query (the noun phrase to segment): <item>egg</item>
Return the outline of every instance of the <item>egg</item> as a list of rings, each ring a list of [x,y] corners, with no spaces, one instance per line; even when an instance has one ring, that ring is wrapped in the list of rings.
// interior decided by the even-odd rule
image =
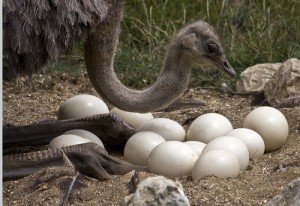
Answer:
[[[185,141],[187,142],[183,142],[188,145],[195,151],[198,156],[200,156],[200,155],[202,151],[206,145],[205,143],[197,141]]]
[[[230,152],[236,156],[239,162],[240,168],[243,171],[247,169],[249,162],[249,153],[246,145],[242,141],[237,138],[228,136],[221,136],[223,137],[219,137],[213,140],[206,145],[202,152],[202,155],[207,152],[211,150],[225,150]]]
[[[256,132],[252,130],[245,128],[237,128],[239,129],[235,129],[226,134],[226,136],[230,136],[235,137],[239,139],[244,142],[248,149],[250,158],[256,158],[260,157],[264,154],[265,146],[264,142],[261,136]]]
[[[187,140],[192,141],[190,140],[198,141],[206,143],[208,143],[212,140],[218,137],[223,136],[227,133],[233,129],[232,125],[228,119],[224,116],[220,114],[214,113],[208,113],[200,116],[192,122],[187,132]]]
[[[141,125],[150,120],[154,119],[153,115],[150,113],[142,113],[128,112],[117,108],[113,108],[110,112],[118,116],[123,120],[132,126],[136,128],[140,127]]]
[[[151,131],[159,134],[167,141],[183,141],[185,140],[185,136],[186,134],[184,128],[178,123],[170,119],[164,118],[156,118],[145,123],[138,128],[138,131]]]
[[[231,177],[234,178],[238,176],[240,169],[239,162],[236,156],[230,152],[225,150],[211,150],[201,155],[195,164],[192,170],[192,178],[194,179],[201,178],[205,176],[207,176],[214,175],[218,177],[225,178]]]
[[[89,139],[81,137],[77,135],[71,134],[63,134],[53,139],[49,144],[49,148],[51,149],[55,149],[69,146],[73,145],[82,144],[86,143],[91,142]]]
[[[198,155],[193,151],[191,147],[186,144],[182,142],[176,141],[168,141],[161,144],[154,148],[150,154],[148,163],[150,172],[160,175],[163,175],[169,177],[176,177],[190,175],[195,162],[198,158]]]
[[[92,142],[96,143],[97,144],[103,148],[105,149],[105,148],[101,140],[94,134],[93,133],[86,130],[80,129],[73,129],[75,130],[70,130],[64,133],[65,134],[71,134],[76,135],[89,140]]]
[[[274,108],[265,106],[263,107],[259,107],[250,112],[247,116],[244,122],[244,127],[256,131],[263,138],[265,145],[265,151],[268,152],[276,150],[283,146],[286,142],[288,137],[289,132],[289,128],[288,123],[284,115],[278,110]]]
[[[130,137],[126,143],[124,149],[124,159],[129,162],[133,164],[140,165],[144,165],[144,166],[148,165],[148,159],[151,151],[158,145],[166,141],[165,140],[162,136],[153,132],[145,131],[142,132],[139,132]]]
[[[85,94],[80,95],[74,96],[66,100],[60,107],[58,113],[58,119],[61,120],[77,118],[85,117],[94,115],[99,114],[108,113],[109,111],[107,105],[100,99],[94,96]]]

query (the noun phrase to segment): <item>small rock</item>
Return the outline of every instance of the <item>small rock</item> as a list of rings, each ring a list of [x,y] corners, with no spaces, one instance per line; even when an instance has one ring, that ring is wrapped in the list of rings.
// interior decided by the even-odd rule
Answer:
[[[164,205],[181,206],[190,206],[189,200],[185,195],[181,183],[173,181],[164,177],[160,176],[156,176],[154,177],[150,177],[141,182],[138,186],[136,192],[132,194],[127,196],[121,201],[120,206],[141,206],[145,205],[158,206]]]
[[[272,79],[265,84],[264,93],[266,99],[271,106],[279,108],[280,107],[294,107],[300,105],[300,60],[293,58],[284,62],[279,68],[276,72]]]
[[[294,180],[286,186],[283,190],[281,194],[277,195],[270,200],[266,205],[267,206],[299,206],[300,204],[300,178]]]
[[[236,87],[237,92],[240,93],[246,93],[244,94],[251,93],[257,93],[262,92],[264,88],[266,83],[274,76],[276,72],[282,64],[283,63],[274,63],[276,64],[269,63],[265,63],[263,64],[258,64],[248,68],[244,71],[241,73],[240,77],[241,79],[237,82]]]

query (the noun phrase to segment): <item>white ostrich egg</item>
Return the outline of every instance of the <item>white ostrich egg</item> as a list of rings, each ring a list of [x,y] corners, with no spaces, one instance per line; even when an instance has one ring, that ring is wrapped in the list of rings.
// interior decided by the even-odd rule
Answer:
[[[65,147],[67,147],[73,145],[82,144],[86,143],[91,142],[89,139],[81,137],[77,135],[71,134],[63,134],[53,139],[49,144],[49,148],[54,149]]]
[[[150,154],[148,163],[150,172],[160,175],[163,175],[169,177],[176,177],[190,175],[195,162],[198,158],[198,155],[193,151],[191,147],[186,144],[182,142],[176,141],[168,141],[161,144],[154,148]]]
[[[242,141],[237,138],[229,136],[223,136],[212,140],[213,141],[209,142],[203,150],[202,153],[202,155],[207,152],[211,150],[225,150],[230,152],[236,156],[239,162],[240,168],[243,171],[247,169],[249,162],[249,153],[246,145]]]
[[[232,125],[228,119],[224,116],[220,114],[214,113],[208,113],[198,117],[198,118],[193,121],[189,128],[187,132],[187,140],[193,140],[208,143],[212,140],[218,137],[223,136],[227,133],[233,129]]]
[[[240,171],[239,161],[238,160],[236,156],[230,152],[225,150],[211,150],[201,155],[195,164],[192,171],[192,175],[193,179],[200,178],[207,176],[214,175],[218,177],[225,178],[231,177],[233,178],[237,177]]]
[[[251,129],[257,132],[263,138],[265,145],[265,151],[268,152],[276,150],[283,146],[286,142],[288,137],[289,132],[289,128],[288,123],[284,115],[278,110],[274,108],[265,106],[263,107],[259,107],[250,112],[247,116],[244,122],[244,127]]]
[[[156,146],[166,141],[165,140],[162,136],[153,132],[143,131],[144,132],[139,132],[130,137],[126,143],[124,149],[124,159],[129,162],[133,164],[146,166],[148,163],[148,159],[151,152]]]
[[[73,129],[75,130],[70,130],[64,133],[65,134],[71,134],[79,136],[89,140],[92,142],[93,142],[99,145],[100,146],[105,149],[105,148],[101,140],[94,134],[93,133],[86,130],[80,129]]]
[[[60,107],[58,113],[58,119],[60,120],[78,118],[90,116],[98,114],[107,113],[109,112],[107,105],[99,98],[91,95],[83,94],[81,95],[74,96],[66,100]]]
[[[153,116],[151,113],[142,113],[128,112],[117,108],[113,108],[110,112],[118,116],[123,120],[132,126],[136,128],[137,128],[146,122],[155,118]]]
[[[163,137],[164,137],[166,141],[183,141],[185,140],[185,136],[186,134],[184,128],[178,123],[177,122],[170,119],[164,118],[156,118],[145,123],[138,128],[138,131],[151,131],[159,134]]]
[[[261,136],[256,132],[252,130],[245,128],[237,128],[239,129],[235,129],[226,134],[226,136],[230,136],[235,137],[243,141],[244,142],[248,149],[250,158],[256,158],[260,157],[264,154],[265,146],[264,142]]]
[[[188,145],[196,152],[199,157],[202,151],[206,145],[205,143],[197,141],[185,141],[187,142],[183,142]]]

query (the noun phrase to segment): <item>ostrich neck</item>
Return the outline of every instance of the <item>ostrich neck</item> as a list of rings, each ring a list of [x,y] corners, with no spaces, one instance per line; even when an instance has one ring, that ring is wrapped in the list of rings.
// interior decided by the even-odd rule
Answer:
[[[119,36],[119,22],[115,25],[101,25],[88,38],[85,48],[85,53],[88,75],[94,87],[103,99],[112,105],[127,111],[140,112],[144,113],[161,109],[168,105],[178,98],[184,91],[187,87],[191,71],[190,66],[183,60],[181,55],[178,51],[176,43],[171,46],[164,63],[163,69],[156,82],[148,88],[140,91],[128,88],[121,83],[114,72],[114,58]],[[111,27],[109,32],[107,27]]]

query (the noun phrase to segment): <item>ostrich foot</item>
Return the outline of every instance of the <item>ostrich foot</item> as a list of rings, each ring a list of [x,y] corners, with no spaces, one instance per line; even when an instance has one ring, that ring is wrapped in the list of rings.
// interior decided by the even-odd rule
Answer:
[[[136,166],[108,155],[106,151],[101,147],[93,143],[88,143],[80,145],[76,145],[53,151],[54,150],[47,150],[49,156],[55,156],[55,153],[61,151],[62,159],[66,166],[49,167],[41,170],[32,176],[33,180],[31,185],[29,187],[30,192],[38,190],[42,190],[50,186],[59,185],[59,187],[63,192],[62,206],[65,206],[74,190],[87,186],[80,181],[84,178],[78,171],[82,173],[96,178],[100,180],[111,178],[113,174],[124,174],[134,169],[141,170],[147,169],[144,167]],[[49,161],[46,156],[46,152],[41,155],[46,157],[45,161]],[[34,158],[34,153],[30,153],[29,157]]]
[[[133,170],[142,171],[146,171],[148,167],[134,165],[127,162],[111,156],[101,147],[94,143],[86,143],[84,144],[76,145],[54,150],[46,150],[28,153],[9,155],[4,156],[3,163],[3,177],[5,180],[10,179],[15,179],[30,175],[46,167],[61,166],[70,165],[65,157],[71,162],[76,171],[80,173],[100,180],[104,180],[112,178],[112,175],[123,175]]]
[[[127,162],[111,156],[100,146],[94,143],[87,143],[85,144],[76,145],[64,148],[63,150],[65,154],[69,159],[72,163],[76,169],[78,171],[83,174],[93,177],[99,180],[106,179],[111,179],[113,175],[123,175],[133,170],[142,171],[147,170],[147,167],[134,165]]]
[[[84,177],[77,172],[76,171],[75,167],[69,159],[62,150],[63,154],[63,157],[65,161],[68,166],[62,167],[57,167],[47,168],[48,170],[49,171],[43,170],[35,174],[36,178],[35,176],[33,183],[30,187],[30,191],[32,191],[36,190],[44,183],[50,184],[57,181],[59,182],[60,188],[62,190],[64,190],[64,194],[62,202],[62,206],[63,206],[67,205],[69,198],[74,190],[78,188],[83,188],[81,187],[86,186],[80,181],[80,177]],[[71,176],[62,180],[58,179],[61,177],[65,177],[66,176]]]

